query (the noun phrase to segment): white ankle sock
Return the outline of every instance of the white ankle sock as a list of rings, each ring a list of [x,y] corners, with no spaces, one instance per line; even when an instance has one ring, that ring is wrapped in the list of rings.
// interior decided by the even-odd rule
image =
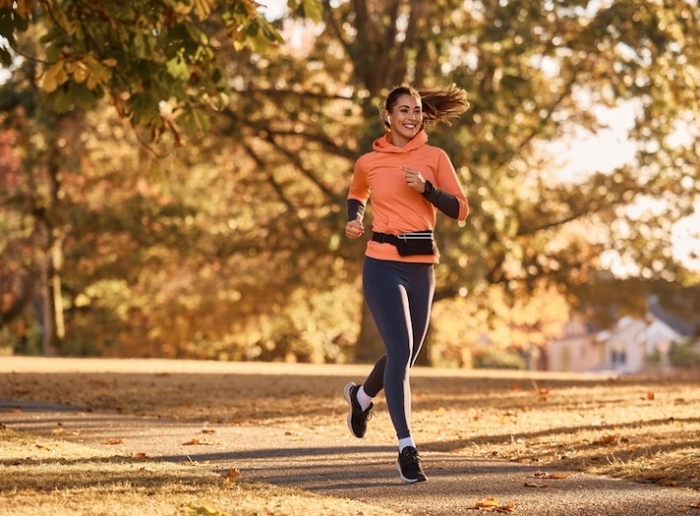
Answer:
[[[373,398],[366,394],[365,389],[364,391],[364,386],[360,386],[356,393],[357,400],[361,407],[363,411],[367,409],[372,402]]]
[[[403,451],[404,447],[410,446],[416,448],[415,443],[412,438],[413,437],[406,437],[408,438],[403,438],[399,440],[399,452]]]

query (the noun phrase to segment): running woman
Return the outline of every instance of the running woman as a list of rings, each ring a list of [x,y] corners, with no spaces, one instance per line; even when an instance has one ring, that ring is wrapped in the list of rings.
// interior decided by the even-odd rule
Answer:
[[[367,245],[363,267],[363,293],[387,352],[378,359],[369,375],[360,386],[351,381],[343,388],[343,395],[349,406],[347,421],[351,433],[358,438],[364,438],[375,398],[383,388],[389,413],[397,435],[399,452],[396,467],[404,483],[427,481],[410,427],[411,397],[409,373],[420,351],[427,331],[435,286],[434,266],[439,260],[439,253],[433,237],[437,210],[455,220],[465,220],[469,211],[468,202],[451,161],[442,149],[427,144],[426,127],[439,122],[450,124],[449,120],[462,114],[469,108],[466,91],[455,87],[418,90],[406,85],[393,88],[387,97],[381,115],[387,134],[373,142],[373,150],[357,159],[347,199],[348,219],[345,230],[346,236],[352,239],[360,238],[365,232],[363,221],[366,204],[371,200],[373,209],[372,238]]]

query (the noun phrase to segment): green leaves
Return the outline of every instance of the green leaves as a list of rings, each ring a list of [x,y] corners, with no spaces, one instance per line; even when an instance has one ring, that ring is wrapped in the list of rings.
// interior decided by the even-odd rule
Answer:
[[[302,17],[307,18],[316,23],[321,22],[323,12],[321,4],[313,0],[288,0],[289,7],[293,10],[297,10]]]
[[[119,112],[136,124],[163,125],[160,113],[153,107],[161,102],[170,104],[173,110],[183,110],[191,114],[180,117],[191,127],[209,127],[204,120],[210,97],[219,97],[227,88],[219,59],[219,42],[213,43],[202,29],[222,24],[233,46],[238,52],[247,47],[260,54],[284,41],[276,27],[261,14],[258,3],[253,0],[167,0],[155,4],[149,0],[133,0],[129,2],[98,0],[90,3],[90,9],[85,9],[80,2],[60,2],[53,0],[39,2],[36,11],[32,10],[33,2],[3,0],[0,4],[0,35],[7,40],[7,47],[0,46],[0,60],[5,66],[13,62],[13,49],[18,48],[17,36],[33,25],[46,25],[46,32],[42,39],[46,46],[46,56],[32,56],[45,63],[39,83],[60,110],[67,110],[72,105],[91,106],[108,91],[112,98],[125,98],[127,110]],[[318,0],[304,0],[300,7],[302,15],[316,21],[320,20],[321,8]]]

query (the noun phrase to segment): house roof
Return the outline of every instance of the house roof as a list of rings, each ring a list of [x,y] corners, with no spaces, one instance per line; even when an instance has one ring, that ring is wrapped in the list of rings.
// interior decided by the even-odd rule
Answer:
[[[689,337],[694,335],[700,328],[700,317],[695,317],[693,321],[687,321],[678,316],[670,313],[661,306],[658,295],[650,295],[648,299],[648,307],[649,313],[684,337]]]

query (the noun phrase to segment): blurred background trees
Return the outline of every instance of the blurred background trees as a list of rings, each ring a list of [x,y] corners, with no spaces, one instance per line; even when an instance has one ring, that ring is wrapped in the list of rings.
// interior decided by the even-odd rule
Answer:
[[[470,367],[481,342],[520,349],[546,345],[575,309],[605,325],[612,305],[621,313],[639,313],[650,284],[697,285],[699,276],[673,248],[674,227],[696,209],[700,180],[698,161],[699,22],[696,1],[670,0],[662,4],[639,0],[523,2],[385,0],[272,2],[263,10],[248,1],[162,0],[143,10],[131,4],[71,1],[1,3],[2,56],[9,72],[0,90],[0,340],[17,352],[252,360],[347,361],[375,359],[380,347],[360,295],[360,270],[364,243],[344,240],[345,198],[354,162],[383,131],[378,116],[383,94],[402,81],[424,86],[456,84],[469,92],[472,108],[456,124],[432,129],[429,141],[446,149],[461,177],[473,209],[466,225],[439,217],[437,230],[442,254],[428,359],[434,364]],[[566,166],[566,145],[590,135],[605,134],[607,114],[626,108],[626,138],[635,153],[604,168],[593,159],[578,163],[575,174]]]

